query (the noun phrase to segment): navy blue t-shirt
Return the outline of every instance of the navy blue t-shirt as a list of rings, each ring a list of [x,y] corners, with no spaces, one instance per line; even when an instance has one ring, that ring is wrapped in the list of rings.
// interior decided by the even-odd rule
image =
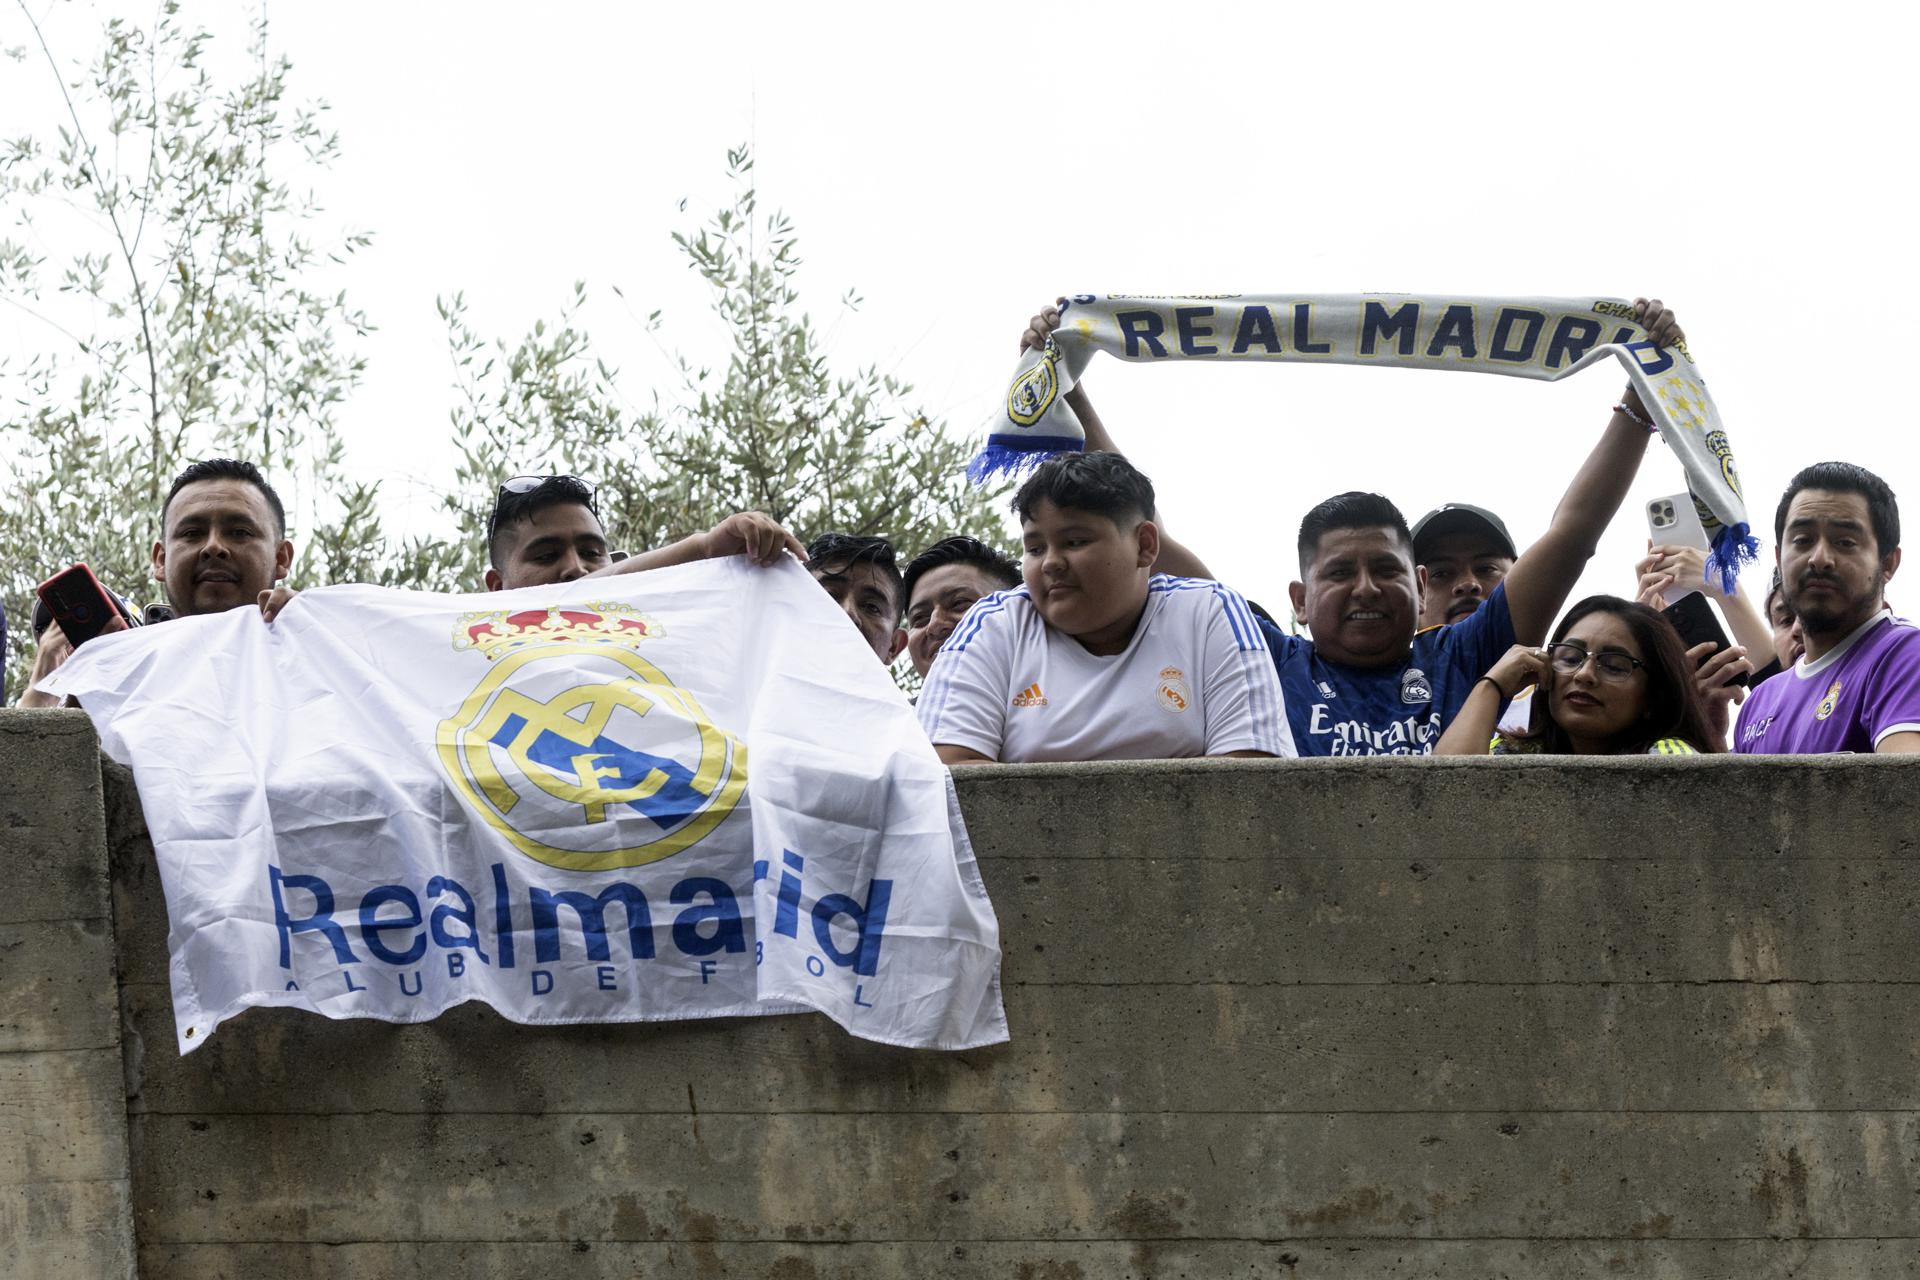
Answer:
[[[1473,614],[1459,622],[1415,633],[1407,662],[1364,670],[1320,659],[1311,640],[1287,635],[1262,618],[1261,624],[1277,668],[1296,747],[1301,757],[1431,753],[1445,728],[1458,713],[1475,684],[1516,641],[1504,584],[1500,584]]]

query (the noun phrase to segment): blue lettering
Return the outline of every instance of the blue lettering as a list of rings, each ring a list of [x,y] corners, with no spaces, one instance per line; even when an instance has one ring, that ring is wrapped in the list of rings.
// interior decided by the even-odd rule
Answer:
[[[342,970],[341,975],[345,982],[345,988],[346,992],[355,992],[367,990],[365,988],[357,985],[354,981],[350,970]]]
[[[1503,308],[1499,313],[1491,341],[1488,359],[1509,362],[1524,363],[1531,360],[1546,320],[1544,313],[1524,308]],[[1525,324],[1524,338],[1518,342],[1513,341],[1513,330],[1516,324]]]
[[[512,913],[510,892],[502,864],[496,863],[491,868],[495,892],[495,923],[499,966],[503,969],[515,968]]]
[[[1254,345],[1258,343],[1268,354],[1280,354],[1282,349],[1275,325],[1269,309],[1265,305],[1253,304],[1243,309],[1232,347],[1232,354],[1243,355]]]
[[[675,946],[685,954],[696,957],[709,955],[722,951],[736,953],[745,951],[744,932],[735,894],[723,880],[695,876],[676,884],[670,892],[671,903],[688,907],[676,917],[672,927],[672,938]],[[702,935],[699,927],[710,922],[715,926],[711,935]],[[703,894],[711,898],[709,903],[692,905],[696,896]]]
[[[1675,363],[1670,351],[1655,348],[1650,341],[1634,341],[1625,344],[1627,350],[1632,353],[1642,373],[1650,377],[1665,371]]]
[[[406,951],[396,951],[387,946],[382,936],[385,930],[416,929],[423,921],[419,899],[404,886],[388,884],[375,887],[362,898],[358,912],[362,940],[375,958],[392,965],[412,965],[426,953],[427,937],[417,934]],[[379,920],[378,915],[380,908],[390,902],[399,904],[406,914],[402,917]]]
[[[599,990],[608,991],[616,990],[615,982],[616,970],[611,966],[603,965],[596,968],[597,985]]]
[[[1364,306],[1361,333],[1358,348],[1361,355],[1375,355],[1381,339],[1393,339],[1397,344],[1397,353],[1402,356],[1413,356],[1417,330],[1421,317],[1421,308],[1418,302],[1404,303],[1391,312],[1381,303],[1369,301]]]
[[[1544,364],[1549,369],[1556,369],[1567,363],[1576,362],[1595,346],[1601,333],[1601,323],[1588,318],[1570,315],[1561,317],[1549,341]]]
[[[1294,347],[1297,354],[1325,354],[1332,351],[1331,343],[1313,342],[1310,331],[1312,310],[1312,304],[1303,302],[1294,304]]]
[[[816,955],[807,955],[805,962],[806,968],[810,974],[817,977],[824,976],[825,966],[820,957]]]
[[[652,924],[646,900],[639,888],[624,882],[615,882],[595,897],[576,891],[551,892],[534,886],[530,893],[537,961],[545,963],[559,960],[561,953],[558,925],[558,910],[562,905],[574,911],[579,919],[587,958],[595,961],[611,958],[606,936],[605,908],[616,901],[625,909],[631,953],[634,958],[653,958]]]
[[[465,967],[465,957],[457,952],[449,952],[446,956],[449,978],[455,978],[463,976]]]
[[[1426,352],[1427,357],[1436,358],[1443,356],[1450,347],[1463,359],[1473,359],[1477,354],[1474,313],[1470,305],[1456,304],[1447,307],[1436,327]]]
[[[836,965],[853,967],[855,974],[872,977],[876,972],[890,898],[892,881],[875,878],[870,882],[867,903],[863,906],[847,895],[833,894],[821,897],[812,910],[815,937],[821,948]],[[834,919],[840,915],[850,916],[859,935],[858,943],[852,950],[843,952],[833,942],[831,927]]]
[[[1174,312],[1181,350],[1185,356],[1204,356],[1218,354],[1218,348],[1212,344],[1200,345],[1199,339],[1213,336],[1213,327],[1199,325],[1196,321],[1214,315],[1213,307],[1178,307]]]
[[[1140,310],[1116,313],[1115,318],[1125,340],[1125,358],[1137,358],[1142,344],[1148,347],[1156,358],[1162,358],[1168,355],[1167,349],[1159,339],[1164,332],[1164,320],[1153,310]]]
[[[400,988],[403,995],[417,997],[421,994],[424,984],[423,974],[419,970],[415,970],[413,975],[415,984],[410,992],[407,987],[407,973],[398,974]]]
[[[711,975],[717,972],[717,963],[710,960],[703,959],[698,962],[702,984],[705,985],[709,982]]]
[[[550,993],[553,988],[553,980],[552,975],[548,970],[537,969],[530,972],[530,981],[532,995],[541,996]]]
[[[426,892],[428,898],[452,894],[459,899],[459,907],[442,904],[435,907],[431,914],[429,928],[434,944],[447,949],[471,947],[481,962],[485,963],[489,960],[479,943],[474,901],[468,891],[458,882],[446,877],[436,876],[427,881]],[[468,932],[463,936],[450,934],[445,925],[450,921],[461,923]]]
[[[863,986],[857,983],[853,998],[853,1002],[857,1007],[871,1008],[875,1007],[872,1003],[864,1001],[862,997],[863,993]]]
[[[279,936],[279,963],[282,968],[290,968],[290,938],[295,933],[314,931],[322,933],[331,944],[336,960],[342,964],[358,963],[358,959],[349,946],[343,929],[332,921],[334,897],[329,884],[318,877],[305,875],[286,876],[271,863],[268,868],[275,923]],[[283,905],[282,884],[306,892],[314,898],[314,908],[312,914],[297,920],[291,919]]]
[[[781,935],[797,938],[798,909],[801,895],[801,881],[797,875],[783,871],[778,891],[774,931]],[[804,858],[790,850],[784,850],[783,861],[794,873],[804,869]]]

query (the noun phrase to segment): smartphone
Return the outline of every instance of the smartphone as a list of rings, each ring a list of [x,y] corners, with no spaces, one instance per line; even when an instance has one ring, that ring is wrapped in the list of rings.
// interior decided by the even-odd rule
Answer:
[[[1689,648],[1709,640],[1718,646],[1703,662],[1730,647],[1731,642],[1708,601],[1699,592],[1690,592],[1661,612],[1679,632],[1683,647]],[[1741,674],[1730,682],[1743,686],[1750,684],[1751,674]]]
[[[1650,537],[1655,545],[1691,546],[1704,550],[1710,549],[1710,544],[1690,493],[1682,493],[1654,499],[1646,504],[1647,521]]]
[[[105,590],[85,563],[75,565],[40,584],[36,594],[58,624],[74,648],[99,635],[115,616],[131,624],[131,619],[118,600]]]

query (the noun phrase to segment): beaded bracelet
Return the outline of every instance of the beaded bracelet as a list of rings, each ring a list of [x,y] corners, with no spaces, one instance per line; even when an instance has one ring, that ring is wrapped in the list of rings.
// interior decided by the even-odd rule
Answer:
[[[1657,433],[1657,427],[1653,422],[1637,413],[1623,400],[1613,406],[1614,410],[1644,428],[1650,433]]]

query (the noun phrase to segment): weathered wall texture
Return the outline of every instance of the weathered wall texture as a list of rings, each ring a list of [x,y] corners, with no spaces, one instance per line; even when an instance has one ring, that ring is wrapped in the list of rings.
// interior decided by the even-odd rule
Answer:
[[[108,855],[97,741],[83,714],[42,717],[0,711],[0,1274],[15,1280],[128,1276],[133,1270],[127,1134],[114,949],[107,886]]]
[[[1849,1277],[1920,1275],[1920,767],[1893,761],[1504,761],[1016,767],[964,774],[961,796],[1003,926],[1011,1045],[953,1056],[892,1050],[851,1039],[819,1017],[532,1031],[471,1007],[414,1028],[254,1010],[185,1061],[172,1051],[160,896],[129,779],[109,766],[105,786],[128,1068],[134,1230],[143,1277],[926,1277],[1106,1280],[1111,1277]],[[97,856],[40,835],[37,792],[94,796],[92,775],[67,750],[56,773],[7,792],[6,876],[37,849],[73,907],[49,926],[98,937]],[[51,1085],[27,1117],[7,1076],[0,1121],[41,1146],[76,1138],[103,1198],[114,1192],[113,1121]],[[95,999],[66,969],[38,978],[4,953],[0,1052],[43,1021],[23,983]],[[30,1190],[72,1175],[26,1160]],[[112,1026],[92,1026],[85,1051],[112,1043]],[[44,1130],[65,1107],[73,1133]]]

